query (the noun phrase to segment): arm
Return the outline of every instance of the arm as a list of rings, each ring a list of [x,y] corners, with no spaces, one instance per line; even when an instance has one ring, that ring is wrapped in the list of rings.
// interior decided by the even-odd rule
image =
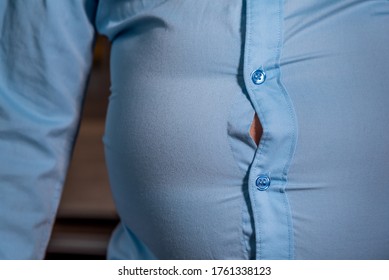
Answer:
[[[95,33],[93,24],[96,1],[82,0],[68,0],[64,1],[48,0],[2,0],[0,4],[0,259],[39,259],[44,257],[52,226],[54,220],[78,126],[83,95],[92,61],[92,50]]]

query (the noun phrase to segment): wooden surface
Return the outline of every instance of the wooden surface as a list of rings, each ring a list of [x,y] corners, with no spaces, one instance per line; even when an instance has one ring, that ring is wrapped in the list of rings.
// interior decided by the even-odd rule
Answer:
[[[110,190],[108,176],[104,159],[104,154],[102,141],[102,137],[104,130],[104,122],[100,120],[86,119],[82,124],[80,130],[78,140],[76,144],[72,160],[67,177],[61,202],[58,213],[58,217],[81,218],[104,218],[102,219],[116,218],[115,208]]]

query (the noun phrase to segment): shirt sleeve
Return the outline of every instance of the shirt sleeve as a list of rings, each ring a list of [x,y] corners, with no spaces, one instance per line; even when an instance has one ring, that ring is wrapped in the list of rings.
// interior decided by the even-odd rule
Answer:
[[[92,51],[95,37],[94,18],[97,0],[68,0],[64,1],[48,0],[1,0],[0,5],[0,259],[40,259],[44,257],[58,205],[73,145],[78,128],[82,101],[92,61]]]

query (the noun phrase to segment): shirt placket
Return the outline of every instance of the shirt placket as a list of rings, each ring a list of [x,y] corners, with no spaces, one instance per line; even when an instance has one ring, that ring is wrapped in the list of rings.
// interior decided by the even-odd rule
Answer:
[[[297,127],[295,114],[291,100],[281,82],[281,74],[279,62],[282,46],[282,11],[283,1],[253,0],[248,0],[246,8],[246,31],[244,61],[244,78],[249,97],[260,120],[263,128],[263,134],[249,172],[249,194],[251,203],[255,230],[256,248],[256,259],[293,259],[293,233],[292,218],[286,191],[288,170],[294,151],[297,139]]]

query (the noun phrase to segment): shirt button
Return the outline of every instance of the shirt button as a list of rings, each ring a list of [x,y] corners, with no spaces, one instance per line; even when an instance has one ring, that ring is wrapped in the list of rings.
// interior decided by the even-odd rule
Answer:
[[[269,176],[265,175],[259,175],[261,176],[257,177],[256,182],[257,189],[260,191],[264,191],[268,189],[271,183],[271,180]]]
[[[260,69],[258,69],[253,72],[252,71],[251,78],[252,80],[255,85],[259,85],[263,83],[266,79],[266,75],[264,71]]]

